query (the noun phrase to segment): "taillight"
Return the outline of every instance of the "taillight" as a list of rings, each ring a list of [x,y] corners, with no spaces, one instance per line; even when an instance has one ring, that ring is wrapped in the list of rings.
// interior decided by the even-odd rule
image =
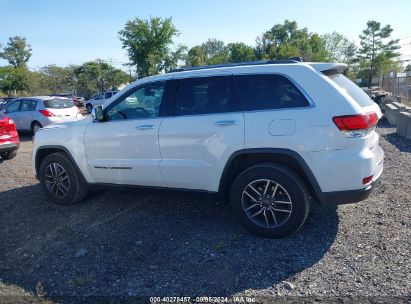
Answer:
[[[353,115],[349,115],[339,116],[333,117],[333,121],[337,128],[343,132],[348,137],[361,137],[366,135],[373,130],[376,125],[378,121],[378,115],[374,112],[362,114]]]
[[[43,116],[47,117],[51,117],[55,116],[53,113],[47,110],[39,110],[39,111]]]
[[[7,123],[5,130],[6,128],[6,133],[15,132],[16,132],[16,127],[14,121],[11,119],[9,119],[8,124]]]

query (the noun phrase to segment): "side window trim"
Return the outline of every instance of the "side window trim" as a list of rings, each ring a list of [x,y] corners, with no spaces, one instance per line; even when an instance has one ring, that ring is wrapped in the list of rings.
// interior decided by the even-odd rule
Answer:
[[[176,82],[175,93],[173,98],[172,117],[183,117],[198,116],[213,115],[231,113],[243,113],[243,106],[240,101],[235,81],[232,73],[228,74],[205,75],[200,75],[193,77],[188,77],[172,79]],[[238,106],[238,110],[234,111],[215,113],[191,114],[183,115],[176,115],[176,102],[177,92],[180,82],[189,79],[211,78],[213,77],[225,77],[229,78],[229,83],[231,87],[231,97],[233,98],[233,102]]]
[[[233,75],[234,83],[238,99],[243,109],[243,111],[248,112],[272,111],[297,110],[300,109],[305,109],[314,108],[316,105],[314,101],[309,94],[305,91],[303,87],[287,74],[275,72],[267,72],[251,73],[243,72],[245,73],[241,73],[235,74]],[[288,107],[273,109],[248,110],[247,111],[241,100],[239,91],[237,81],[235,80],[236,76],[252,76],[254,75],[276,75],[284,77],[292,83],[301,93],[307,100],[309,104],[308,106],[294,107]]]

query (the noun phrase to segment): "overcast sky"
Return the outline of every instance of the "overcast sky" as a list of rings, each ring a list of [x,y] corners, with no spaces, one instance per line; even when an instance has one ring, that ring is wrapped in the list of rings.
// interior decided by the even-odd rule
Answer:
[[[33,50],[33,55],[28,63],[31,68],[36,68],[50,64],[65,66],[71,64],[78,64],[98,58],[109,60],[118,67],[127,62],[127,58],[119,40],[118,33],[127,21],[136,17],[145,18],[151,16],[172,17],[175,25],[182,34],[173,41],[190,46],[198,45],[210,38],[216,38],[228,42],[244,42],[254,46],[256,37],[276,24],[281,23],[286,19],[297,21],[299,27],[307,27],[310,31],[322,34],[336,31],[359,43],[358,36],[365,27],[367,21],[373,19],[379,21],[384,25],[388,23],[394,28],[393,37],[401,39],[403,59],[411,59],[411,0],[372,1],[366,0],[350,0],[330,1],[312,0],[308,1],[242,0],[165,0],[123,1],[71,0],[63,1],[39,0],[35,1],[19,0],[0,0],[0,44],[5,45],[9,37],[16,35],[26,37]],[[0,59],[0,66],[7,63]]]

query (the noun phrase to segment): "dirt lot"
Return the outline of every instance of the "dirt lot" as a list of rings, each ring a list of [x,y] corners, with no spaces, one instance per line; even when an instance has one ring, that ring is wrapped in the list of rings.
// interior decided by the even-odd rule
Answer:
[[[30,158],[31,144],[29,137],[23,137],[22,147],[15,159],[0,163],[0,302],[22,300],[35,301],[36,297],[22,298],[16,296],[33,295],[61,302],[76,302],[81,298],[91,300],[129,300],[149,302],[148,296],[222,296],[245,295],[266,301],[329,302],[385,302],[404,303],[410,301],[411,284],[410,241],[411,229],[411,141],[400,138],[382,121],[377,131],[382,135],[381,144],[386,153],[385,170],[378,187],[369,199],[359,204],[341,206],[336,209],[317,209],[312,212],[302,230],[289,238],[278,240],[256,238],[242,229],[233,217],[228,207],[213,198],[184,193],[131,191],[94,193],[82,204],[69,207],[56,206],[46,200],[31,170]]]

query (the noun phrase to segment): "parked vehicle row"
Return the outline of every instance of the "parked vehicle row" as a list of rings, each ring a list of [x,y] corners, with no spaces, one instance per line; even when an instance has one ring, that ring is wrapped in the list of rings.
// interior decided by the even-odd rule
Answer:
[[[94,95],[88,100],[84,103],[86,103],[86,108],[89,114],[91,112],[94,106],[95,107],[104,104],[104,103],[117,93],[117,91],[107,91],[105,92],[99,93]]]
[[[230,200],[233,211],[246,228],[260,235],[274,237],[282,237],[300,229],[308,215],[312,197],[324,205],[356,202],[366,199],[382,172],[384,152],[379,146],[379,137],[374,128],[382,114],[379,108],[362,90],[343,75],[346,65],[334,63],[315,63],[309,64],[290,60],[192,68],[138,80],[118,93],[104,104],[93,109],[92,117],[44,128],[35,134],[32,156],[33,168],[47,196],[57,204],[67,205],[79,202],[84,198],[89,187],[120,185],[192,190],[219,193]]]
[[[2,111],[4,113],[15,122],[17,130],[22,131],[29,131],[34,134],[41,128],[53,123],[61,122],[81,118],[82,116],[78,107],[75,106],[72,101],[66,98],[45,96],[39,96],[37,97],[28,97],[15,99],[8,103]]]

